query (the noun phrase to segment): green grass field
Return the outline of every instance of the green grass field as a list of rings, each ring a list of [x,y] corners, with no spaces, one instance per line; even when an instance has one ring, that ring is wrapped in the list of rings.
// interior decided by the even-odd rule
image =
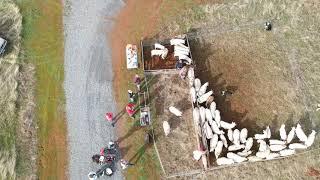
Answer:
[[[66,132],[66,128],[64,112],[64,105],[63,82],[64,75],[63,62],[64,54],[62,14],[63,16],[63,6],[61,1],[48,1],[32,0],[28,1],[20,0],[16,0],[20,8],[23,18],[22,42],[24,54],[21,56],[29,63],[31,63],[35,66],[36,86],[35,94],[36,98],[36,116],[38,127],[38,175],[39,179],[65,179],[65,171],[67,163]]]

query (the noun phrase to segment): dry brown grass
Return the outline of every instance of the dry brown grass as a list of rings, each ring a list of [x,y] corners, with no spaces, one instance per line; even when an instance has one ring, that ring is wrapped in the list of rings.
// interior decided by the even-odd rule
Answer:
[[[16,176],[15,168],[16,164],[16,151],[15,136],[16,138],[15,126],[17,122],[17,111],[16,104],[18,95],[17,92],[17,85],[18,87],[17,76],[19,71],[19,67],[17,63],[17,60],[20,48],[20,34],[21,28],[22,18],[17,7],[10,1],[0,1],[0,36],[8,40],[8,45],[7,50],[4,56],[0,58],[0,115],[0,130],[1,128],[0,137],[0,179],[14,179]]]
[[[192,151],[198,148],[192,117],[192,105],[189,96],[189,86],[187,81],[183,81],[177,74],[164,74],[153,77],[151,90],[150,95],[153,99],[154,107],[155,109],[152,118],[154,123],[157,145],[162,163],[167,176],[180,172],[187,172],[196,169],[201,169],[201,166],[193,160]],[[170,106],[174,106],[183,112],[183,116],[180,118],[170,113],[168,109]],[[163,121],[168,121],[171,128],[170,134],[166,137],[164,134],[162,125]]]

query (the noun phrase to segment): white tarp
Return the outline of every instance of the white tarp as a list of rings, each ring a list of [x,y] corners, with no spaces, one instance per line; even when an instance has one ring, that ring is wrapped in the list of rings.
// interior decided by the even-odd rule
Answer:
[[[138,64],[137,51],[137,47],[136,45],[128,44],[127,43],[126,50],[126,55],[127,65],[127,69],[133,69],[138,68]]]

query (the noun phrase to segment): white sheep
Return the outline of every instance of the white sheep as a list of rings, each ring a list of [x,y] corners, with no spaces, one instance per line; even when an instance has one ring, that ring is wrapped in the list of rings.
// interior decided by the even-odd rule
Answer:
[[[201,158],[202,159],[202,163],[203,165],[205,170],[208,168],[207,159],[206,155],[204,153]]]
[[[235,122],[229,123],[221,120],[220,123],[220,125],[222,128],[228,130],[226,129],[231,129],[235,127],[236,125],[236,123]]]
[[[185,40],[184,39],[180,39],[176,38],[175,39],[171,39],[170,42],[171,46],[172,45],[185,44]]]
[[[261,152],[260,151],[256,153],[256,156],[263,159],[267,157],[270,153],[270,152],[269,148],[268,150]]]
[[[221,130],[219,128],[216,122],[214,121],[212,121],[211,127],[214,133],[219,134],[223,134],[225,133]]]
[[[295,135],[295,129],[297,128],[293,127],[291,127],[293,128],[289,131],[286,142],[289,143],[292,141]]]
[[[210,109],[213,119],[215,115],[216,106],[216,103],[213,101],[210,105]]]
[[[170,127],[169,123],[167,121],[163,121],[163,127],[165,135],[166,136],[168,136],[171,130]]]
[[[192,63],[192,59],[188,56],[187,56],[189,53],[185,54],[178,54],[178,56],[179,60],[183,60],[186,64],[191,65]]]
[[[263,160],[262,158],[255,156],[251,156],[247,157],[248,161],[251,162],[255,162]]]
[[[189,85],[192,86],[193,86],[195,77],[194,74],[194,68],[193,67],[189,67],[188,71],[187,76],[189,80]]]
[[[232,142],[233,142],[233,130],[232,129],[228,129],[227,135],[229,140]]]
[[[199,78],[197,78],[194,80],[194,84],[196,92],[198,92],[201,86],[201,82]]]
[[[201,156],[207,152],[204,151],[197,150],[193,151],[193,158],[198,161],[201,157]]]
[[[176,108],[172,106],[170,106],[169,109],[169,111],[175,115],[176,116],[181,117],[182,116],[182,112]]]
[[[194,87],[191,87],[190,89],[190,93],[193,104],[194,103],[196,102],[196,92]]]
[[[288,146],[290,150],[291,149],[305,149],[308,147],[304,144],[298,143],[293,143]]]
[[[267,138],[271,138],[271,131],[269,126],[268,125],[264,131],[264,134],[266,134]]]
[[[227,158],[233,159],[234,161],[238,163],[243,162],[247,160],[247,158],[243,157],[240,156],[234,153],[230,152],[228,153],[227,154]]]
[[[286,148],[286,145],[281,145],[275,144],[277,145],[270,145],[269,147],[271,151],[280,151]]]
[[[241,151],[243,152],[238,152],[237,154],[243,157],[246,157],[250,155],[251,153],[252,155],[252,151]]]
[[[253,138],[251,137],[249,137],[246,142],[245,145],[245,151],[248,151],[252,148],[253,144]]]
[[[236,128],[233,132],[233,143],[237,145],[240,144],[240,131],[237,129]]]
[[[205,115],[205,108],[201,106],[199,109],[200,113],[201,125],[203,125],[204,124],[206,120]]]
[[[280,153],[280,157],[281,155],[282,157],[291,155],[295,154],[295,150],[289,149],[284,149],[286,150],[282,150],[278,153]]]
[[[241,149],[245,148],[245,145],[241,144],[243,145],[237,144],[233,144],[235,145],[232,145],[228,147],[228,151],[237,151]]]
[[[222,134],[220,134],[220,138],[223,143],[225,148],[228,148],[228,144],[226,139],[224,135]]]
[[[306,142],[305,143],[306,146],[309,147],[312,145],[315,139],[316,131],[312,130],[311,134],[309,135]]]
[[[198,96],[200,97],[201,96],[205,93],[206,93],[206,90],[209,84],[208,82],[207,82],[203,84],[200,88],[198,92]]]
[[[265,134],[255,134],[254,137],[254,139],[260,140],[268,138],[267,137],[267,135]]]
[[[221,117],[220,112],[217,108],[215,111],[214,121],[215,120],[218,126],[219,128],[220,126]]]
[[[209,109],[205,109],[205,116],[207,121],[208,121],[210,125],[212,125],[213,119],[211,113]]]
[[[200,104],[206,101],[213,93],[213,91],[211,90],[201,96],[197,99],[198,103],[200,103]]]
[[[276,144],[280,145],[284,145],[287,143],[285,141],[274,139],[270,139],[269,142],[270,145],[278,145]]]
[[[282,124],[279,130],[280,134],[280,135],[281,140],[286,140],[287,138],[286,129],[285,131],[285,126],[286,125]]]
[[[165,49],[165,46],[162,45],[158,43],[156,43],[154,44],[155,48],[156,49],[160,49],[161,50]]]
[[[220,157],[222,158],[218,158],[216,161],[218,166],[219,165],[227,165],[234,164],[234,160],[229,158],[224,157]]]
[[[307,137],[302,129],[300,124],[297,124],[296,129],[295,131],[297,136],[299,140],[303,142],[307,141]]]
[[[257,140],[257,141],[259,144],[259,151],[262,152],[266,151],[268,147],[265,141],[263,140]]]
[[[214,133],[213,138],[210,139],[210,151],[208,152],[213,152],[216,147],[218,142],[218,138],[219,138],[217,134],[215,134]]]
[[[241,128],[240,135],[240,141],[241,143],[245,143],[247,138],[248,132],[249,131],[245,128],[243,128],[242,130]]]
[[[222,151],[223,146],[223,142],[222,141],[218,141],[217,145],[215,149],[215,154],[216,160],[218,158]]]
[[[266,159],[269,160],[279,157],[281,155],[278,153],[270,153],[270,155],[269,153],[267,157],[266,155]]]
[[[194,122],[196,125],[200,124],[200,114],[198,106],[197,108],[196,106],[193,110],[193,116]]]
[[[205,122],[204,126],[207,138],[208,139],[209,139],[213,138],[213,134],[212,130],[208,124],[208,122]]]

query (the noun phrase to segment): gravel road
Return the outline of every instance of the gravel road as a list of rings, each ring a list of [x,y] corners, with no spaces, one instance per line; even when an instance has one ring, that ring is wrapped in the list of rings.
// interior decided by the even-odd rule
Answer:
[[[113,17],[125,3],[120,0],[67,0],[64,2],[65,10],[64,22],[65,42],[65,80],[64,84],[66,100],[66,110],[68,131],[69,159],[69,170],[68,177],[72,180],[77,180],[88,179],[87,174],[91,171],[96,171],[100,167],[91,162],[91,156],[96,153],[99,153],[101,147],[105,147],[110,140],[116,139],[113,127],[104,119],[104,114],[108,111],[116,112],[115,103],[112,90],[112,83],[113,77],[110,44],[107,38],[107,32],[111,30],[112,22],[109,17]],[[118,165],[111,179],[124,179]]]

